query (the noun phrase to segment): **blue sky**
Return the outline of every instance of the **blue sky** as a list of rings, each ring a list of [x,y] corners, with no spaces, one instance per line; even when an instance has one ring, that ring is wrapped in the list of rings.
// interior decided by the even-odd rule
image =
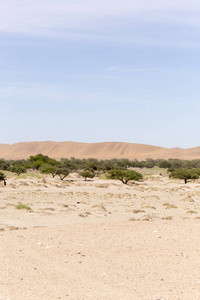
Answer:
[[[88,142],[116,141],[148,144],[167,147],[180,147],[184,148],[200,146],[200,114],[200,82],[200,5],[199,1],[169,0],[113,0],[107,1],[101,0],[53,0],[0,0],[0,97],[1,109],[0,114],[1,122],[0,143],[13,143],[25,141],[42,141],[46,140]]]

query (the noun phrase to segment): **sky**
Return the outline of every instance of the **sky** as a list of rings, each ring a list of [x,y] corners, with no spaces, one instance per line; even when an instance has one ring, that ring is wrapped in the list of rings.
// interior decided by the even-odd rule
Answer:
[[[171,148],[176,147],[187,148],[200,146],[200,82],[200,2],[196,0],[87,0],[0,0],[0,117],[1,123],[0,142],[9,144],[32,141],[68,141],[92,143],[110,141],[147,144]]]

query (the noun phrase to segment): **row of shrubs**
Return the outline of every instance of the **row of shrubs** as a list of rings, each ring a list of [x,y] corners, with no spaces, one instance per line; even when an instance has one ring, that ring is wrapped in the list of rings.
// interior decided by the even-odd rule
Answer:
[[[86,179],[91,178],[98,174],[107,173],[107,178],[119,179],[125,184],[132,180],[138,180],[142,179],[142,175],[138,172],[129,169],[134,167],[141,168],[151,168],[156,167],[168,169],[169,177],[174,178],[184,179],[186,184],[189,179],[197,179],[200,175],[200,160],[198,159],[189,161],[189,160],[172,159],[164,160],[158,160],[148,159],[140,162],[136,160],[132,161],[127,159],[98,160],[93,158],[85,159],[76,159],[76,158],[56,160],[42,154],[37,154],[36,156],[31,156],[26,160],[9,160],[0,159],[0,170],[4,170],[13,172],[19,175],[27,172],[28,169],[37,170],[44,174],[51,174],[52,177],[59,176],[61,180],[62,180],[72,172],[77,172]],[[0,181],[4,180],[4,184],[6,184],[5,179],[5,174],[1,172]]]
[[[45,155],[41,154],[34,155],[36,156],[31,156],[26,160],[8,160],[0,159],[0,170],[8,170],[15,171],[20,168],[27,169],[32,169],[39,170],[42,165],[60,166],[64,166],[70,169],[77,170],[81,170],[85,169],[95,171],[101,171],[106,172],[112,169],[120,169],[133,167],[142,168],[151,168],[156,167],[168,169],[187,169],[200,168],[200,159],[189,160],[173,159],[171,158],[167,160],[162,159],[158,159],[154,160],[149,158],[144,161],[140,161],[136,160],[132,161],[128,159],[112,159],[100,160],[92,158],[86,159],[77,159],[72,157],[71,159],[64,158],[60,160],[53,159]]]

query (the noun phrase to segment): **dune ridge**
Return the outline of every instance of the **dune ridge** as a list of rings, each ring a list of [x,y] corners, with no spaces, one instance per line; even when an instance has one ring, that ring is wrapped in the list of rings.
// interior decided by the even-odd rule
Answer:
[[[173,148],[166,148],[162,147],[143,144],[132,143],[116,142],[85,143],[79,142],[73,142],[69,141],[63,142],[44,141],[40,142],[22,142],[9,145],[10,144],[0,144],[0,158],[9,159],[27,159],[31,155],[35,155],[41,153],[48,156],[56,159],[76,157],[74,158],[92,158],[103,159],[122,158],[126,158],[132,160],[136,159],[141,160],[148,158],[158,159],[160,158],[167,159],[171,158],[188,159],[200,159],[200,147],[188,148],[189,149]]]

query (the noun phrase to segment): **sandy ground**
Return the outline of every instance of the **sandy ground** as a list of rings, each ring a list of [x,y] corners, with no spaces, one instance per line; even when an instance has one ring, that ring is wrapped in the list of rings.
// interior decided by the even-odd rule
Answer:
[[[9,177],[6,187],[0,186],[0,299],[4,300],[57,299],[194,299],[200,299],[200,203],[199,199],[200,191],[200,181],[191,182],[186,185],[179,181],[170,180],[163,176],[152,177],[146,181],[135,184],[125,185],[118,181],[95,180],[85,182],[80,178],[69,178],[65,181],[45,176],[39,178],[30,176],[26,178]],[[15,207],[19,202],[28,205],[32,210],[20,210]]]

